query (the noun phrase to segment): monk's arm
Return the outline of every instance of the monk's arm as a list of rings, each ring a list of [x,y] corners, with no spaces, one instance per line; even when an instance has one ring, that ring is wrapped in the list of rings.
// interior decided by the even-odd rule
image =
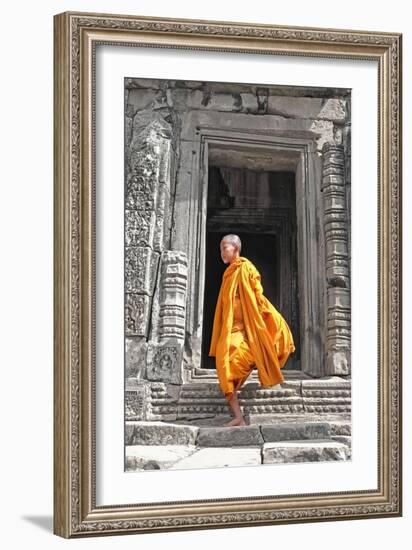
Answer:
[[[208,356],[212,357],[216,356],[216,348],[222,327],[222,286],[221,288],[218,297],[215,311],[212,332],[210,347]]]
[[[257,269],[253,269],[250,273],[249,279],[251,287],[255,294],[256,299],[258,306],[261,311],[266,309],[265,306],[266,306],[265,299],[263,293],[264,292],[263,287],[261,283],[261,276]]]

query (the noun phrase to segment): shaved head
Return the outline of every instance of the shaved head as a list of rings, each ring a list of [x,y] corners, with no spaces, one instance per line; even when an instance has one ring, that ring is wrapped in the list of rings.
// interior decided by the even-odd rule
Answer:
[[[237,248],[240,254],[241,248],[241,241],[238,235],[233,234],[229,234],[227,235],[226,235],[222,238],[221,243],[226,242],[228,242]]]
[[[225,264],[230,263],[234,261],[240,255],[241,245],[241,241],[238,235],[232,234],[228,234],[223,237],[220,243],[220,250],[222,259]]]

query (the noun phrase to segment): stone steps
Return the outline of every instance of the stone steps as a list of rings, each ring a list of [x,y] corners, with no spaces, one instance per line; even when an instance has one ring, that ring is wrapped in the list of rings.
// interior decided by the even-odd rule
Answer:
[[[263,423],[237,427],[178,424],[161,422],[133,421],[126,423],[126,471],[134,471],[150,469],[167,469],[194,468],[245,465],[304,462],[335,460],[348,460],[351,455],[350,421],[335,420],[325,421],[279,421],[274,423],[276,419],[272,418]],[[224,422],[228,420],[226,415]]]
[[[259,445],[265,442],[273,442],[295,440],[305,440],[328,439],[339,437],[344,439],[351,436],[350,422],[327,420],[301,420],[276,422],[276,419],[268,419],[264,422],[256,423],[241,427],[235,426],[229,428],[221,424],[216,426],[179,424],[156,421],[152,422],[144,421],[132,421],[126,422],[125,440],[127,445],[189,445],[214,446]]]
[[[341,442],[330,440],[318,440],[294,441],[284,441],[265,443],[262,448],[263,458],[262,463],[281,463],[314,462],[334,460],[346,460],[350,458],[350,451],[347,445]]]
[[[160,445],[195,445],[199,431],[199,427],[195,426],[185,426],[166,423],[158,421],[149,422],[147,421],[131,421],[126,423],[126,428],[125,437],[126,445],[149,445],[153,446]]]
[[[193,378],[197,380],[217,380],[217,374],[216,369],[196,368],[192,371],[193,373]],[[282,373],[286,381],[294,379],[305,379],[312,380],[313,378],[300,370],[287,369],[283,369]],[[258,381],[258,376],[257,371],[255,368],[249,376],[249,381]]]
[[[225,429],[224,424],[232,418],[227,414],[212,417],[193,420],[184,419],[171,422],[159,421],[126,421],[126,442],[130,439],[131,435],[135,430],[140,442],[147,442],[150,444],[155,444],[150,434],[159,440],[157,444],[161,444],[165,437],[170,444],[170,433],[176,434],[175,444],[185,444],[193,441],[193,435],[189,437],[187,434],[196,434],[198,428],[204,428],[209,429],[215,427]],[[276,414],[274,415],[256,415],[244,416],[249,427],[254,425],[275,427],[279,430],[281,426],[292,424],[295,430],[309,429],[310,425],[329,424],[331,436],[351,436],[351,417],[348,415],[334,415],[330,414],[326,415],[296,415]],[[183,441],[178,440],[183,437]]]
[[[349,414],[351,409],[351,380],[336,377],[327,377],[322,379],[291,379],[270,388],[262,388],[257,381],[248,380],[239,393],[239,401],[244,415],[289,414]],[[126,420],[155,420],[170,421],[209,418],[227,413],[228,405],[216,381],[191,382],[180,386],[158,382],[151,382],[128,379],[126,387]]]

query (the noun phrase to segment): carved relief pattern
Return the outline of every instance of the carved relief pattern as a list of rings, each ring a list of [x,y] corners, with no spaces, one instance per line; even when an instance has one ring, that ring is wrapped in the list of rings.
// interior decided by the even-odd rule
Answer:
[[[140,30],[148,32],[162,32],[233,36],[240,36],[260,38],[273,38],[294,41],[323,41],[340,43],[344,42],[351,43],[385,45],[396,47],[396,42],[394,37],[383,34],[370,34],[333,30],[308,30],[291,27],[287,29],[255,27],[251,25],[246,26],[233,23],[226,25],[217,23],[179,22],[153,21],[121,18],[117,19],[106,19],[99,17],[78,17],[76,21],[80,27],[97,26],[108,29]]]
[[[172,347],[165,347],[158,350],[154,357],[154,362],[152,374],[159,380],[169,379],[173,371],[173,367],[176,366],[176,362],[177,356],[176,349]]]
[[[147,336],[148,319],[149,303],[149,297],[141,294],[132,294],[128,293],[126,296],[126,335],[131,336]]]
[[[71,97],[72,107],[71,130],[72,149],[71,168],[71,258],[70,273],[71,295],[71,363],[70,367],[71,375],[71,427],[72,425],[70,463],[71,475],[71,494],[72,498],[71,515],[71,527],[74,532],[83,530],[80,514],[79,502],[80,486],[80,462],[79,451],[80,429],[80,383],[79,379],[80,347],[80,223],[80,189],[79,185],[80,177],[80,48],[79,27],[77,22],[72,20],[72,78]]]
[[[181,370],[182,354],[182,344],[170,342],[166,344],[151,342],[148,344],[147,357],[146,376],[147,380],[152,380],[156,381],[169,382],[176,384],[181,384],[182,382]]]
[[[145,401],[146,403],[145,394],[146,390],[144,386],[140,386],[135,389],[126,389],[125,394],[125,420],[145,420]]]
[[[148,247],[125,247],[125,282],[126,292],[145,293],[149,295],[153,295],[153,290],[157,267],[159,259],[159,254],[153,251]]]
[[[154,198],[155,199],[154,193],[155,170],[153,164],[154,159],[140,151],[134,157],[136,164],[127,177],[126,194],[126,210],[155,210]],[[128,165],[130,166],[130,156]]]
[[[347,220],[344,163],[344,151],[342,146],[332,144],[328,142],[323,148],[323,163],[322,186],[324,201],[324,222],[326,246],[326,274],[328,285],[349,288],[349,270],[347,240]]]
[[[141,191],[135,190],[131,184],[127,189],[126,193],[126,197],[125,208],[131,211],[136,210],[140,205],[140,210],[154,210],[155,206],[154,201],[154,197],[150,196],[146,193]]]
[[[245,414],[280,414],[312,412],[322,414],[330,413],[347,414],[351,412],[351,385],[349,381],[341,381],[337,384],[314,382],[313,386],[306,383],[289,389],[266,389],[244,386],[239,397]],[[216,415],[225,412],[227,405],[216,384],[193,384],[182,387],[178,407],[178,419],[186,418],[191,419]],[[158,419],[164,419],[169,413],[169,402],[166,395],[159,394],[156,398],[155,412]]]
[[[164,244],[164,211],[168,206],[168,188],[170,184],[169,163],[171,128],[159,113],[142,111],[136,113],[131,122],[131,140],[127,150],[126,163],[125,224],[125,288],[126,292],[125,313],[126,336],[149,336],[148,331],[153,308],[152,307],[160,257]]]
[[[136,386],[137,380],[141,380],[145,371],[145,364],[147,345],[146,336],[135,336],[133,334],[125,338],[125,367],[126,383],[127,387]]]
[[[149,246],[153,240],[153,236],[155,221],[155,213],[152,211],[144,211],[131,211],[126,213],[126,219],[125,236],[126,246]]]
[[[345,160],[343,146],[327,142],[323,148],[323,164],[322,183],[324,214],[324,226],[326,257],[327,307],[326,368],[328,374],[345,375],[350,373],[350,322],[351,324],[349,261],[348,253],[347,218],[345,183]]]

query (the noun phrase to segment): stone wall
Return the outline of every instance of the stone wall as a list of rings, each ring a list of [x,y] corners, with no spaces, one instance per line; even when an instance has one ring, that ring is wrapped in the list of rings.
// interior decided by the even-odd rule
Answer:
[[[206,168],[204,132],[222,135],[238,132],[295,141],[314,144],[301,151],[309,151],[315,167],[308,177],[312,177],[320,208],[316,208],[316,226],[318,254],[321,318],[319,322],[325,362],[315,367],[312,373],[350,375],[350,91],[345,89],[288,87],[164,80],[127,79],[125,83],[125,304],[126,373],[130,387],[149,381],[161,381],[173,385],[189,382],[200,363],[202,316],[200,297],[205,289],[202,277],[204,236],[202,228],[204,209],[204,175]],[[280,169],[285,165],[293,168],[297,157],[257,153],[247,161],[263,170]]]

